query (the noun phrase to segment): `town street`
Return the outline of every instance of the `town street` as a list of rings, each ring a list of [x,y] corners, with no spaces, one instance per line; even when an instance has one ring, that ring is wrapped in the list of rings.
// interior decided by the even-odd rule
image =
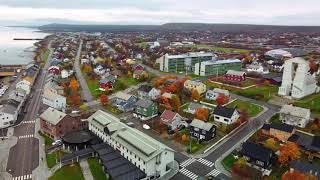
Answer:
[[[35,133],[35,121],[38,115],[42,102],[42,89],[46,80],[47,70],[50,64],[50,60],[52,55],[52,49],[50,49],[50,53],[47,61],[43,69],[39,71],[39,74],[36,80],[31,93],[34,96],[29,100],[28,111],[24,116],[23,120],[18,126],[14,127],[14,131],[13,136],[16,136],[18,139],[17,144],[10,149],[8,162],[7,166],[7,170],[12,176],[14,180],[18,179],[21,180],[28,179],[32,179],[32,172],[39,164],[39,140],[34,137]]]

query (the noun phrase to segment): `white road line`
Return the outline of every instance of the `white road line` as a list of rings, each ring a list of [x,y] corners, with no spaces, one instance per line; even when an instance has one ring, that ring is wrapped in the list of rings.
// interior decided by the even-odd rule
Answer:
[[[31,180],[32,178],[32,174],[26,174],[28,175],[16,176],[18,177],[13,177],[12,180]]]
[[[190,171],[184,168],[182,169],[180,169],[179,172],[184,175],[193,180],[197,179],[198,177],[199,176]]]
[[[24,121],[21,123],[26,124],[31,124],[36,122],[34,121]]]
[[[196,159],[192,158],[186,160],[179,165],[182,167],[186,167],[196,161]]]
[[[213,169],[212,171],[207,174],[207,176],[214,176],[215,177],[219,175],[220,173],[217,169]]]
[[[207,166],[212,167],[214,166],[214,163],[205,159],[201,158],[197,160],[199,162]]]
[[[35,136],[32,134],[27,135],[19,136],[18,139],[31,138]]]

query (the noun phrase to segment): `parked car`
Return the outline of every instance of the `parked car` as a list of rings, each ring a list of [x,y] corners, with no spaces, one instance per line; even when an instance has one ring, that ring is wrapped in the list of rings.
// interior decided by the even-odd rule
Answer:
[[[53,146],[59,145],[62,145],[62,140],[57,140],[52,143]]]

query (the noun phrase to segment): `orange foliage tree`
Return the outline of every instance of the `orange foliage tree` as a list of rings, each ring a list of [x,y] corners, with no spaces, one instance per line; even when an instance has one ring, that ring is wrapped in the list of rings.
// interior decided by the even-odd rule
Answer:
[[[189,141],[189,136],[185,134],[184,133],[181,137],[182,142],[183,142],[185,143]]]
[[[83,71],[87,74],[89,74],[93,72],[93,70],[91,66],[89,65],[84,65],[83,67]]]
[[[101,105],[102,104],[104,106],[106,106],[108,104],[109,100],[107,95],[103,94],[100,96]]]
[[[73,105],[77,106],[81,104],[81,97],[78,95],[76,95],[72,97],[72,101]]]
[[[279,160],[280,164],[285,165],[289,163],[289,161],[294,160],[296,160],[300,158],[301,154],[299,146],[295,143],[291,142],[287,142],[285,145],[281,146],[279,150],[280,150],[280,154],[278,158],[278,162]]]
[[[70,82],[69,86],[73,92],[76,92],[79,88],[79,84],[77,80],[73,78]]]
[[[197,90],[193,90],[192,93],[192,98],[193,100],[197,100],[197,102],[200,98],[200,95],[198,91]]]
[[[195,118],[200,120],[207,121],[209,117],[209,110],[206,108],[199,108],[196,110],[195,117]]]
[[[170,110],[172,110],[171,100],[169,98],[165,97],[161,97],[161,101],[165,108],[165,109]]]
[[[229,97],[227,97],[227,96],[223,94],[219,94],[219,95],[216,100],[216,101],[218,105],[223,105],[229,102]]]
[[[239,118],[240,123],[243,123],[249,120],[249,115],[246,109],[242,109],[240,112],[240,120]]]
[[[177,95],[173,95],[172,98],[173,104],[177,112],[178,111],[180,110],[181,103],[180,99]]]
[[[294,170],[292,171],[288,171],[283,174],[281,178],[281,180],[305,180],[306,178],[306,176],[302,173],[298,171]]]

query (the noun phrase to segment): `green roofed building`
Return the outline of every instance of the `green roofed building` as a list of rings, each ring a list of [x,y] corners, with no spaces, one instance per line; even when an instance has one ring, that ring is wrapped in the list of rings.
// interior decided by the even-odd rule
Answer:
[[[127,159],[146,174],[147,178],[158,178],[166,174],[170,171],[173,166],[174,162],[174,150],[161,143],[136,129],[130,127],[123,123],[116,117],[100,110],[88,118],[89,130],[95,134],[99,137],[106,143],[113,147],[114,149],[119,151],[122,156]]]

